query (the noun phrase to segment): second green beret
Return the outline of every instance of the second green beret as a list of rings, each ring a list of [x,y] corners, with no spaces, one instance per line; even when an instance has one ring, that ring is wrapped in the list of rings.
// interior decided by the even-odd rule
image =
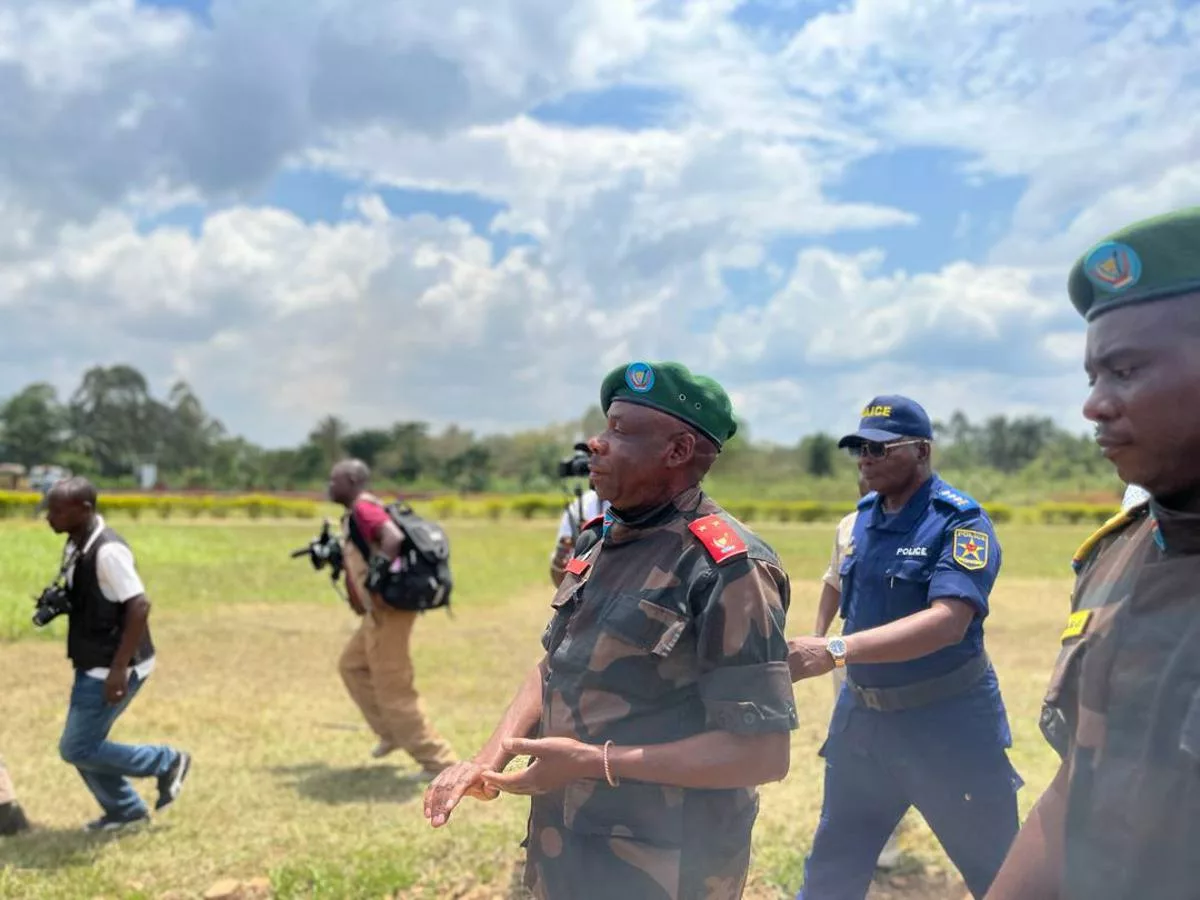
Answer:
[[[1072,305],[1089,321],[1108,310],[1200,291],[1200,207],[1191,207],[1136,222],[1108,236],[1092,247],[1075,262],[1068,279],[1068,290]]]

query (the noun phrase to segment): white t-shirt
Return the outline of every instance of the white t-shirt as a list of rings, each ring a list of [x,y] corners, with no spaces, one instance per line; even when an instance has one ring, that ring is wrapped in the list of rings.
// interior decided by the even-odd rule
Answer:
[[[113,541],[100,548],[96,556],[96,570],[99,587],[104,597],[112,603],[123,603],[146,592],[136,568],[133,553],[127,546]],[[79,553],[87,553],[105,527],[104,519],[97,514],[95,528]],[[155,666],[155,657],[151,656],[133,668],[141,679],[147,678]],[[86,670],[85,675],[102,680],[107,678],[110,669],[101,667]],[[73,583],[74,566],[73,562],[64,573],[68,587]],[[64,550],[65,558],[73,557],[75,550],[73,542],[68,541]]]
[[[582,500],[583,514],[582,522],[587,522],[604,512],[611,504],[607,501],[601,502],[595,490],[588,490],[582,494],[580,498],[572,498],[568,506],[563,512],[557,537],[560,540],[571,537],[573,532],[572,523],[577,529],[580,523],[578,522],[580,502]]]

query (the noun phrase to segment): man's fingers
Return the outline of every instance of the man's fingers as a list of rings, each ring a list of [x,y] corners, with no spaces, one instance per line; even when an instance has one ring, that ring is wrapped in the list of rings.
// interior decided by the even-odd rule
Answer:
[[[427,792],[426,797],[425,813],[434,827],[438,827],[446,822],[466,790],[470,785],[470,781],[459,772],[453,777],[441,782],[435,781]]]
[[[499,794],[498,789],[491,787],[484,783],[473,784],[466,790],[465,795],[483,801],[489,801],[495,799]]]
[[[516,756],[536,756],[537,752],[543,745],[543,741],[520,738],[511,738],[504,741],[503,744],[505,751]]]
[[[493,789],[515,794],[530,794],[535,792],[536,782],[536,764],[517,773],[485,772],[482,777],[485,785]]]

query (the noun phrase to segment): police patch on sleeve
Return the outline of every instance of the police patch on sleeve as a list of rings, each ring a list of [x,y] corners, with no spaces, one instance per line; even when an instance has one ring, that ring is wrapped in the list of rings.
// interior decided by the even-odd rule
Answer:
[[[964,529],[956,529],[953,534],[953,560],[962,568],[973,571],[985,568],[988,562],[989,546],[989,536],[985,533],[979,531]]]

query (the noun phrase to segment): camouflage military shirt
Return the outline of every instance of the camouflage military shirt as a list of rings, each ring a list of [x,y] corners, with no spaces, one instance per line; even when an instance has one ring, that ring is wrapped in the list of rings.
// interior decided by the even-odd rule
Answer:
[[[677,741],[714,729],[746,734],[791,731],[797,724],[785,636],[785,618],[790,598],[788,578],[772,549],[725,513],[698,488],[692,488],[664,508],[635,523],[622,522],[612,513],[583,533],[552,604],[555,611],[542,639],[548,658],[539,735],[568,737],[591,744],[646,745]],[[702,790],[621,779],[615,788],[602,779],[576,781],[558,792],[533,797],[528,827],[526,883],[540,900],[732,900],[741,896],[749,862],[751,831],[759,807],[755,788]]]
[[[1200,897],[1200,672],[1200,518],[1143,504],[1114,518],[1075,558],[1079,573],[1060,655],[1043,710],[1041,729],[1070,766],[1062,900],[1115,900],[1143,896],[1164,900]]]

